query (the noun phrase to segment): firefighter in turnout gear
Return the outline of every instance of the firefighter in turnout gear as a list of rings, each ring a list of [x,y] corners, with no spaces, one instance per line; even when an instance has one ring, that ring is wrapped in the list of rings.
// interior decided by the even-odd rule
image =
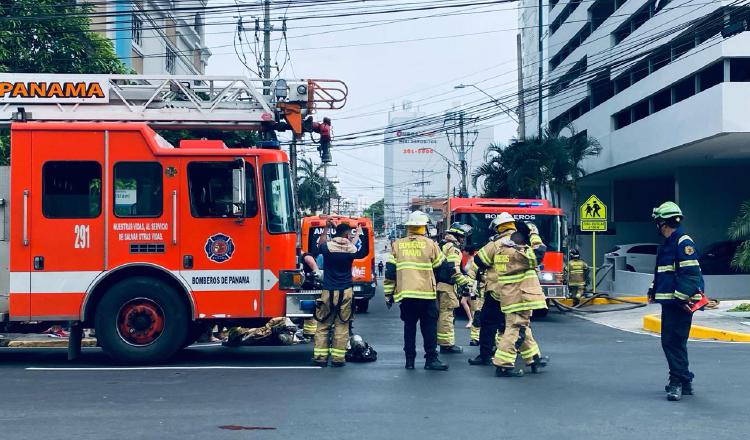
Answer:
[[[585,290],[589,277],[590,268],[585,262],[580,259],[580,252],[576,249],[572,249],[569,254],[569,260],[567,268],[567,274],[568,284],[570,291],[570,295],[573,299],[573,306],[578,305],[585,292]]]
[[[473,286],[473,282],[463,274],[461,267],[461,248],[465,239],[471,232],[471,226],[456,222],[446,231],[444,239],[440,244],[440,248],[447,261],[454,266],[453,280],[455,284],[438,283],[437,290],[439,313],[437,332],[437,340],[441,353],[460,353],[464,350],[455,344],[454,317],[454,311],[459,305],[458,290],[465,292],[470,291]]]
[[[673,202],[666,202],[653,210],[652,216],[656,223],[659,233],[665,240],[657,251],[656,271],[653,284],[648,293],[649,301],[662,304],[661,325],[661,342],[669,367],[669,381],[665,389],[669,401],[679,401],[683,395],[693,395],[692,381],[695,375],[689,370],[687,346],[693,315],[690,304],[703,298],[704,282],[698,260],[699,256],[696,245],[684,231],[681,225],[683,214],[679,206]]]
[[[455,272],[453,267],[447,260],[436,243],[425,236],[429,217],[420,211],[411,213],[406,224],[407,236],[393,242],[391,253],[386,265],[384,288],[386,303],[389,308],[395,302],[400,302],[401,318],[404,323],[404,350],[406,358],[405,369],[414,369],[416,354],[416,327],[419,322],[424,344],[426,362],[424,368],[430,370],[447,370],[448,366],[439,361],[437,349],[437,330],[438,312],[436,286],[438,280],[452,284],[452,276]]]
[[[340,367],[345,365],[345,358],[349,336],[350,322],[353,318],[353,311],[352,307],[353,297],[352,263],[356,259],[363,258],[366,254],[367,249],[363,245],[358,252],[355,242],[361,237],[361,227],[357,228],[356,236],[352,236],[352,227],[344,222],[335,227],[336,235],[330,242],[326,233],[321,235],[319,243],[319,253],[324,256],[325,264],[321,296],[316,302],[315,317],[317,324],[314,341],[313,360],[317,366],[327,366],[329,355],[334,367]],[[328,228],[333,229],[333,224],[329,222]]]
[[[523,371],[515,371],[515,361],[519,353],[527,366],[531,367],[532,372],[538,372],[539,368],[546,366],[548,359],[542,355],[530,329],[530,320],[533,309],[547,309],[546,300],[538,278],[536,254],[529,244],[529,237],[514,231],[510,236],[505,236],[489,243],[474,257],[473,266],[481,270],[490,266],[494,268],[493,293],[500,298],[500,308],[505,317],[505,330],[500,340],[492,362],[497,367],[496,376],[523,376]]]
[[[485,248],[501,240],[507,240],[516,230],[516,222],[512,215],[506,212],[502,212],[491,221],[490,230],[495,233],[490,242],[481,249],[477,253],[469,264],[467,269],[469,277],[476,280],[481,276],[482,306],[480,310],[479,337],[480,354],[474,358],[468,360],[471,365],[491,365],[498,332],[503,333],[505,326],[505,320],[500,308],[500,301],[499,290],[496,284],[496,274],[493,264],[484,265],[485,257]]]

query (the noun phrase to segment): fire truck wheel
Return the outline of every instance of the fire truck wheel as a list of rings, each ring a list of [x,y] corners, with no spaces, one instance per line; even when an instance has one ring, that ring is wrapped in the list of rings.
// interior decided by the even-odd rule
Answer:
[[[133,277],[117,283],[107,291],[96,309],[95,326],[98,341],[104,351],[117,362],[133,364],[159,363],[166,360],[182,347],[188,336],[189,319],[185,306],[174,289],[167,284],[151,277]]]
[[[369,306],[369,300],[367,299],[356,299],[355,302],[356,309],[356,313],[367,313]]]

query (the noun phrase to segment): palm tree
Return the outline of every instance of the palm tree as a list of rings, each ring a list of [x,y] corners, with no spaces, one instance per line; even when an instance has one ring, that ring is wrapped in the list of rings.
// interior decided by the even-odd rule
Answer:
[[[729,237],[734,240],[744,240],[737,249],[731,263],[732,267],[744,272],[750,271],[750,201],[746,201],[741,205],[739,214],[732,223],[729,228]]]
[[[320,172],[324,165],[315,165],[311,159],[302,158],[301,165],[298,169],[300,175],[300,179],[298,193],[298,197],[301,210],[310,214],[318,212],[324,209],[330,199],[338,197],[337,187],[331,181],[322,176]]]
[[[494,198],[507,198],[511,197],[511,192],[508,183],[508,172],[503,161],[504,147],[498,144],[491,143],[485,152],[484,157],[485,162],[472,172],[472,184],[475,189],[478,189],[479,180],[483,178],[481,192],[483,197]]]

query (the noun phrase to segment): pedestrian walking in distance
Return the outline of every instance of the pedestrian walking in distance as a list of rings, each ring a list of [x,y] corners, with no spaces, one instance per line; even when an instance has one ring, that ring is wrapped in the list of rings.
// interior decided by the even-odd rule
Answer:
[[[692,381],[695,375],[689,370],[687,346],[693,315],[690,304],[703,298],[704,283],[698,259],[699,255],[695,243],[684,231],[681,225],[683,214],[679,206],[673,202],[665,202],[653,210],[652,216],[656,223],[659,234],[666,240],[658,247],[656,266],[653,285],[648,292],[649,301],[662,304],[661,323],[661,344],[666,357],[669,369],[669,381],[665,388],[667,400],[680,401],[683,395],[693,395]]]
[[[436,243],[425,236],[429,217],[420,211],[413,211],[406,222],[407,236],[393,242],[391,254],[386,264],[384,287],[386,305],[390,308],[394,302],[400,302],[401,318],[404,323],[404,349],[406,360],[405,369],[414,369],[416,354],[416,328],[419,323],[424,344],[425,356],[425,370],[447,370],[448,366],[440,362],[437,351],[437,332],[438,312],[436,286],[438,280],[452,283],[453,266],[448,262]]]
[[[315,317],[317,324],[314,341],[314,364],[324,367],[328,365],[329,356],[334,367],[341,367],[345,365],[345,358],[349,333],[349,324],[353,317],[353,311],[352,307],[353,297],[352,265],[354,260],[365,257],[367,249],[363,245],[358,252],[355,245],[361,234],[361,227],[357,228],[356,237],[352,233],[352,226],[346,223],[342,223],[335,227],[335,236],[330,242],[326,233],[321,235],[319,245],[319,253],[324,256],[325,264],[321,296],[316,302]],[[333,229],[333,224],[329,221],[329,227]]]

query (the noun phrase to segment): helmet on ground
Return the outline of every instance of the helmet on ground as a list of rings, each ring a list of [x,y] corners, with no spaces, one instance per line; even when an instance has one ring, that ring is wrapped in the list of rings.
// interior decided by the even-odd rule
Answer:
[[[669,201],[663,203],[659,206],[653,209],[652,216],[653,220],[665,219],[669,219],[677,217],[682,218],[683,216],[682,210],[680,208],[676,203]]]
[[[501,225],[509,223],[515,223],[514,217],[510,214],[506,212],[502,212],[497,216],[493,219],[490,225],[490,229],[494,232]]]
[[[405,224],[407,226],[426,226],[430,220],[428,216],[421,211],[417,210],[410,214]]]
[[[455,235],[459,237],[465,237],[471,234],[473,228],[469,225],[459,222],[454,222],[446,232]]]
[[[576,249],[571,249],[569,253],[569,256],[572,258],[580,258],[580,252]]]

